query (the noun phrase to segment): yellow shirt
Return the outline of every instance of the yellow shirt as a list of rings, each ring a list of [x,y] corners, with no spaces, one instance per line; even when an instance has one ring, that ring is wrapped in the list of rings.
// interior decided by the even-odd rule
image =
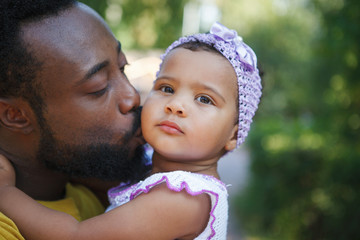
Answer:
[[[84,220],[103,213],[105,209],[101,203],[98,199],[90,190],[85,187],[81,185],[73,185],[68,183],[66,187],[66,195],[64,199],[56,201],[37,201],[40,203],[49,208],[67,213],[71,215],[80,221]],[[0,212],[0,240],[24,240],[24,238],[13,221]]]

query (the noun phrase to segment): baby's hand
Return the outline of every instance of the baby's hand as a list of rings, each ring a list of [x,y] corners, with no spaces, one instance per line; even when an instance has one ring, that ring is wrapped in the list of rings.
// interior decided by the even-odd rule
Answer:
[[[0,155],[0,187],[11,186],[15,186],[15,173],[14,169],[8,159],[6,158],[2,155]]]

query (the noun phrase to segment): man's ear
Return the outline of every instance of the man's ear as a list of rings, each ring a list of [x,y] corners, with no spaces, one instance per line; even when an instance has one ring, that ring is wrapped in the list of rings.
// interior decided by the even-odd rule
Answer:
[[[233,127],[231,136],[225,145],[225,150],[227,151],[231,151],[235,149],[237,144],[238,125],[237,123],[234,127]]]
[[[4,99],[0,99],[0,126],[4,128],[6,128],[12,131],[19,132],[26,134],[30,133],[33,129],[33,126],[31,121],[28,115],[26,110],[26,106],[15,100]]]

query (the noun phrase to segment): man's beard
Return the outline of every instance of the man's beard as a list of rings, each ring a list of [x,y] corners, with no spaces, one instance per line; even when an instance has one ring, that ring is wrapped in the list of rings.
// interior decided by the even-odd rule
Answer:
[[[106,143],[97,143],[85,145],[70,145],[57,140],[46,122],[43,124],[40,143],[37,155],[37,159],[45,164],[47,168],[61,172],[66,174],[70,177],[78,177],[85,178],[90,177],[105,180],[114,180],[124,182],[133,182],[138,181],[144,177],[149,167],[145,165],[146,160],[145,153],[143,146],[138,146],[134,152],[130,152],[130,147],[127,143],[133,136],[140,125],[140,118],[136,115],[136,119],[134,122],[133,129],[123,137],[121,145],[110,144]]]

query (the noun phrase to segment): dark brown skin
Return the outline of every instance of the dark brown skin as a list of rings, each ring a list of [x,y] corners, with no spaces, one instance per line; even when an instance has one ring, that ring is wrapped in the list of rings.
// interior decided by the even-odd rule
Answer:
[[[43,97],[46,108],[44,115],[47,123],[51,128],[56,138],[68,144],[84,144],[97,143],[122,144],[122,137],[131,129],[134,118],[129,112],[140,105],[140,99],[139,95],[127,79],[123,71],[127,61],[117,41],[103,20],[92,9],[80,4],[74,6],[58,15],[36,22],[29,23],[22,26],[23,38],[37,58],[43,63],[43,69],[37,76],[45,92]],[[40,129],[35,113],[27,102],[19,98],[0,98],[0,153],[7,157],[12,163],[16,170],[16,186],[33,198],[44,200],[56,200],[63,197],[65,184],[69,180],[67,176],[46,169],[35,157],[39,145]],[[139,137],[131,139],[130,147],[133,151],[143,140]],[[97,64],[102,64],[101,68],[84,81],[85,77]],[[103,95],[90,94],[105,89],[107,90]],[[94,186],[100,189],[98,181]]]

